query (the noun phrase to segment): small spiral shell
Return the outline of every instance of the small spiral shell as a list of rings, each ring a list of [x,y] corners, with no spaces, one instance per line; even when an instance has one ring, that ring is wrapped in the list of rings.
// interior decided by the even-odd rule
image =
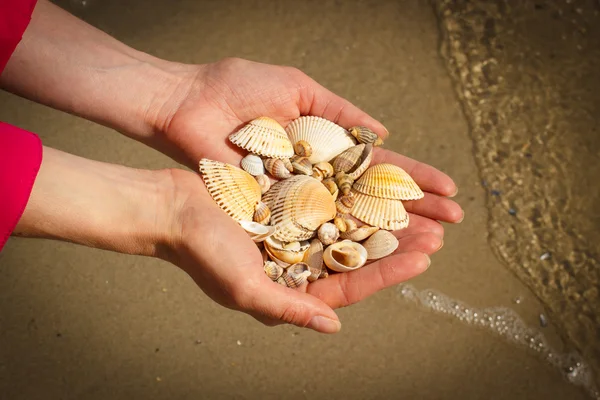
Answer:
[[[300,156],[305,157],[311,157],[312,153],[313,153],[312,146],[308,142],[304,140],[300,140],[294,145],[295,153]]]
[[[337,199],[339,192],[338,186],[332,178],[328,178],[322,181],[323,185],[327,188],[334,198],[335,199]]]
[[[267,225],[270,221],[271,216],[271,212],[270,210],[265,203],[261,202],[259,202],[256,207],[253,219],[256,222],[263,225]]]
[[[363,126],[356,126],[349,129],[349,133],[356,138],[359,143],[365,143],[363,144],[371,143],[375,146],[379,146],[383,144],[383,140],[374,132],[368,128]]]
[[[354,242],[360,242],[366,239],[372,235],[380,229],[380,228],[366,225],[359,228],[352,229],[340,234],[340,238],[344,240],[348,239]]]
[[[344,196],[348,195],[349,194],[352,187],[353,181],[353,180],[350,176],[343,172],[338,172],[335,177],[335,180],[340,190]]]
[[[312,165],[307,157],[306,157],[300,156],[302,157],[298,157],[291,162],[292,164],[294,174],[311,175],[313,171]]]
[[[339,231],[336,225],[332,223],[327,222],[327,223],[322,224],[318,230],[318,237],[320,241],[321,241],[323,245],[329,245],[336,242],[339,236]]]
[[[345,222],[343,217],[339,216],[336,216],[334,219],[334,224],[338,229],[340,232],[341,233],[346,232],[347,228],[347,226]]]
[[[313,166],[313,169],[319,170],[321,174],[323,178],[323,179],[331,177],[334,175],[334,169],[332,165],[330,163],[326,162],[319,162]]]
[[[355,203],[355,198],[352,192],[351,192],[346,195],[338,197],[337,201],[335,202],[336,206],[336,209],[338,213],[344,215],[349,214],[351,213]]]
[[[269,190],[271,186],[271,181],[270,179],[267,175],[263,174],[255,177],[259,185],[261,190],[261,194],[265,193]]]
[[[275,178],[280,179],[286,179],[292,176],[291,171],[292,173],[293,169],[289,169],[286,165],[285,160],[289,163],[288,159],[277,159],[269,158],[264,160],[265,169]]]

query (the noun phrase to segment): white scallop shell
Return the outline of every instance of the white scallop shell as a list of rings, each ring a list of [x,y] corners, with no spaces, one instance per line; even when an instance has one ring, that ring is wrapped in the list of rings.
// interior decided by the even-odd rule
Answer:
[[[290,139],[293,144],[303,139],[311,145],[313,152],[309,159],[312,164],[325,161],[329,161],[345,150],[355,145],[355,139],[342,127],[330,121],[320,117],[314,116],[303,116],[294,120],[286,127],[286,131]]]
[[[367,262],[367,252],[365,248],[358,243],[347,240],[337,242],[327,247],[324,252],[323,257],[325,264],[334,271],[339,272],[347,272],[355,270],[362,267]],[[350,264],[342,259],[339,255],[344,254],[348,254],[353,252],[354,263]]]
[[[351,211],[351,215],[367,224],[388,230],[399,230],[407,227],[409,223],[409,216],[400,200],[387,199],[371,196],[361,193],[353,189],[352,192],[355,198],[355,203]]]
[[[229,164],[224,163],[207,159],[202,159],[199,163],[199,169],[210,195],[221,208],[236,221],[245,220],[252,221],[256,205],[257,205],[261,197],[261,190],[259,185],[255,179],[249,174],[241,169]]]
[[[367,251],[369,261],[370,260],[380,259],[393,253],[399,247],[399,242],[392,232],[384,230],[379,230],[369,237],[362,245]]]
[[[271,158],[288,158],[294,156],[294,149],[284,129],[278,122],[271,118],[267,117],[260,117],[251,121],[239,130],[228,137],[230,141],[240,147],[252,153]]]
[[[259,156],[253,154],[249,154],[241,160],[241,166],[243,170],[256,177],[260,175],[265,174],[265,170],[264,166],[263,161]]]

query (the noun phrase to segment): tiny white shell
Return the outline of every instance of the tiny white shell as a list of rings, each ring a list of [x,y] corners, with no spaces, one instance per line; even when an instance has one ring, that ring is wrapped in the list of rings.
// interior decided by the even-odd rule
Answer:
[[[328,222],[321,225],[318,230],[318,237],[320,241],[321,241],[323,245],[329,245],[336,242],[339,236],[339,230],[337,226],[332,223]]]
[[[265,174],[265,170],[262,159],[258,156],[253,154],[249,154],[241,160],[241,165],[242,169],[255,177],[259,175]]]

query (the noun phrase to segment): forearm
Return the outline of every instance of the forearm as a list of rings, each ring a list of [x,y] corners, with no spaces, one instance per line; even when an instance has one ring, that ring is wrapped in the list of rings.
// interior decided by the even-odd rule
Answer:
[[[167,242],[168,213],[164,211],[164,199],[168,194],[171,183],[168,172],[138,170],[89,160],[49,148],[44,147],[43,160],[26,208],[13,234],[19,236],[47,238],[68,241],[92,247],[132,254],[155,256]]]
[[[111,127],[145,143],[160,147],[156,142],[162,139],[156,137],[156,121],[169,120],[164,114],[175,108],[185,90],[181,90],[180,85],[186,85],[188,75],[195,73],[193,67],[165,61],[135,50],[45,0],[39,0],[23,39],[10,59],[5,70],[0,77],[0,85],[7,90],[24,97]]]

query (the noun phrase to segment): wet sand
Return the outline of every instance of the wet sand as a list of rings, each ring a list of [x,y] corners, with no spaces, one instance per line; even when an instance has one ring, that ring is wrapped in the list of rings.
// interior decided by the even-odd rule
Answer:
[[[185,274],[169,264],[157,260],[120,255],[57,242],[11,239],[0,257],[3,278],[0,282],[0,391],[9,399],[311,398],[401,398],[586,399],[586,394],[534,353],[487,331],[407,302],[397,288],[386,289],[359,304],[339,311],[343,327],[338,335],[325,336],[293,327],[265,328],[249,317],[221,308],[205,297]],[[468,125],[440,50],[441,37],[434,9],[425,2],[310,1],[306,2],[131,1],[127,3],[98,0],[81,9],[70,2],[60,3],[102,29],[137,48],[167,59],[203,63],[230,56],[299,67],[319,82],[379,118],[393,134],[385,146],[431,164],[453,176],[461,191],[457,197],[467,215],[463,224],[447,227],[444,250],[434,256],[431,269],[410,283],[419,289],[431,288],[475,307],[512,307],[528,325],[539,328],[559,353],[573,349],[551,318],[547,327],[539,327],[539,313],[548,313],[538,298],[498,259],[489,243],[489,189],[482,187]],[[112,131],[1,92],[0,119],[37,132],[46,145],[89,158],[143,168],[175,167],[175,162]]]

